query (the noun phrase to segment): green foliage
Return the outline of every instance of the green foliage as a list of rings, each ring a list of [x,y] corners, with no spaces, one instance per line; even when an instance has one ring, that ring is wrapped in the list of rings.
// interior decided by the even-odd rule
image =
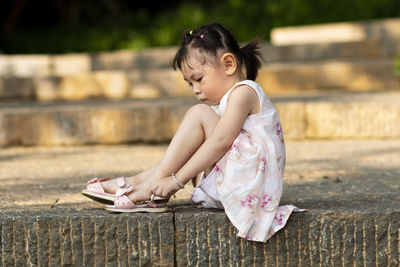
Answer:
[[[113,20],[108,18],[101,20],[95,6],[85,21],[75,27],[57,26],[51,26],[21,30],[12,35],[0,37],[0,50],[6,53],[62,53],[87,51],[91,52],[124,49],[140,49],[153,46],[166,46],[177,45],[184,31],[211,22],[219,22],[231,30],[240,43],[257,37],[268,41],[270,30],[275,27],[283,26],[372,19],[400,16],[400,0],[270,0],[266,1],[258,0],[227,0],[213,1],[209,0],[197,1],[174,1],[174,5],[169,8],[154,13],[146,9],[127,9],[121,19]]]
[[[395,69],[395,73],[398,78],[400,79],[400,55],[398,55],[395,59],[395,63],[394,65]]]

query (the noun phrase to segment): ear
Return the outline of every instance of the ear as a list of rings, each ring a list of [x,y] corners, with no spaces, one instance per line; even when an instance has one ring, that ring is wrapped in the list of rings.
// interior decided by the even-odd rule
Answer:
[[[224,53],[221,58],[221,62],[224,68],[226,74],[229,76],[233,75],[235,73],[237,66],[237,62],[235,56],[231,53]]]

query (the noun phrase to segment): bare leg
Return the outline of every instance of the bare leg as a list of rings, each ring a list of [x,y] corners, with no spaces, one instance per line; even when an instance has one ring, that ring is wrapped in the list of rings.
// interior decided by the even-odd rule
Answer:
[[[210,137],[220,117],[209,106],[202,104],[198,104],[189,109],[184,118],[179,128],[168,147],[168,148],[162,160],[156,167],[149,179],[137,186],[137,190],[133,191],[128,197],[134,202],[146,200],[150,198],[151,184],[151,180],[154,181],[170,176],[170,174],[178,171],[190,158],[208,137]]]

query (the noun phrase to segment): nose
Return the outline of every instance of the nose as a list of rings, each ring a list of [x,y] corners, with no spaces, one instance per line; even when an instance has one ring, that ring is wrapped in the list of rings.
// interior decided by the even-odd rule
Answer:
[[[193,86],[193,90],[192,88],[194,94],[197,95],[201,93],[201,92],[198,86]]]

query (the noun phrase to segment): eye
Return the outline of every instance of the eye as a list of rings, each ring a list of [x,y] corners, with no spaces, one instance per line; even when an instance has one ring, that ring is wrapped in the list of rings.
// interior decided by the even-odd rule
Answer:
[[[189,87],[192,87],[194,85],[190,82],[188,82]]]
[[[201,78],[196,79],[196,82],[201,82],[201,81],[203,77],[199,77]]]

